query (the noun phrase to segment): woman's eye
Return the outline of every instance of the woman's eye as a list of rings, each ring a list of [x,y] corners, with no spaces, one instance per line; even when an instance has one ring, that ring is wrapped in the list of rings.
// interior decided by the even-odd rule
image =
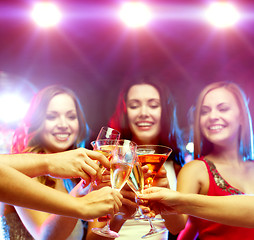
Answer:
[[[49,120],[53,120],[57,117],[54,115],[46,115],[46,119]]]
[[[70,120],[76,120],[77,119],[77,115],[72,115],[68,117]]]
[[[153,99],[148,101],[148,106],[153,109],[155,109],[161,107],[160,101],[158,101]]]
[[[134,104],[136,105],[129,105],[128,108],[133,109],[139,108],[138,107],[138,105]]]
[[[159,104],[158,104],[154,104],[149,106],[154,109],[161,107],[160,106]]]
[[[222,112],[225,112],[229,110],[229,108],[227,107],[222,108],[218,109]]]
[[[205,115],[210,111],[207,109],[201,109],[200,114],[201,115]]]

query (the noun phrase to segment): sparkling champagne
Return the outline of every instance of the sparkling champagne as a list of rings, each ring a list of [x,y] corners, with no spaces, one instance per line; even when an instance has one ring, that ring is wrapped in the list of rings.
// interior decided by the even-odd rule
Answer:
[[[104,145],[99,147],[101,148],[97,150],[94,150],[101,153],[105,156],[106,157],[107,157],[109,161],[112,159],[112,154],[116,146],[114,145]]]
[[[124,185],[128,179],[132,168],[132,165],[127,163],[121,162],[117,162],[115,163],[111,163],[110,173],[111,175],[111,185],[113,189],[121,190]]]
[[[100,149],[96,150],[95,151],[102,153],[110,162],[111,158],[112,160],[113,152],[116,146],[114,145],[104,145],[100,146]],[[98,163],[101,169],[101,173],[103,174],[105,170],[105,169],[99,161]]]
[[[143,172],[139,163],[135,163],[137,164],[134,164],[132,170],[128,179],[127,182],[129,186],[136,194],[141,193],[143,192],[144,186],[144,177]]]

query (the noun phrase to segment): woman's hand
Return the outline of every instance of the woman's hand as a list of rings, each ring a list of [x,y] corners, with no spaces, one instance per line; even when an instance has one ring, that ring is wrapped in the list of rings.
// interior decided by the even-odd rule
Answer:
[[[90,191],[89,185],[87,185],[85,181],[83,179],[71,190],[70,195],[71,195],[75,197],[82,197],[88,194]]]
[[[153,181],[153,186],[158,187],[170,188],[169,183],[167,176],[167,172],[164,166],[162,166],[158,173],[156,175]]]
[[[167,176],[167,172],[164,166],[162,166],[158,173],[156,175],[153,181],[153,186],[160,187],[170,188],[169,183]],[[151,177],[152,172],[150,171],[146,165],[142,167],[142,169],[144,174],[144,178],[147,179],[149,177]],[[149,187],[146,184],[145,189]],[[146,180],[145,181],[146,183]]]
[[[123,197],[118,191],[113,189],[109,187],[104,187],[100,189],[93,191],[89,193],[85,196],[81,198],[79,198],[79,201],[82,202],[83,206],[84,206],[82,211],[84,211],[84,213],[83,214],[87,217],[80,217],[85,220],[98,218],[99,217],[104,216],[108,214],[112,216],[118,212],[122,205],[122,201]]]
[[[77,149],[59,153],[49,154],[45,154],[46,159],[48,166],[47,174],[53,177],[62,178],[82,178],[87,184],[91,181],[98,179],[100,180],[101,178],[100,168],[96,162],[99,161],[104,167],[109,168],[109,162],[107,158],[101,153],[83,148]]]
[[[146,189],[143,194],[140,195],[139,198],[144,201],[148,201],[149,206],[157,213],[166,213],[164,212],[171,213],[176,213],[175,206],[176,208],[179,199],[180,193],[176,191],[171,190],[167,188],[159,187],[152,187],[147,189]]]
[[[120,210],[120,212],[124,213],[124,219],[132,218],[132,217],[136,211],[138,206],[135,200],[135,194],[128,185],[129,184],[125,184],[125,185],[121,191],[121,193],[123,196],[122,202],[122,206]]]
[[[107,170],[104,170],[104,171],[102,175],[100,180],[96,180],[93,185],[92,188],[92,190],[97,190],[107,186],[110,187],[111,187],[110,174],[111,173]]]

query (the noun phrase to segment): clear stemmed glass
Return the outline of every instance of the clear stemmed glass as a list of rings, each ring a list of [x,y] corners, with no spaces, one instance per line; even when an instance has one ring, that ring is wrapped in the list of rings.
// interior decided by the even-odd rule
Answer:
[[[116,190],[120,191],[125,184],[128,179],[131,172],[136,155],[136,150],[137,146],[134,142],[127,140],[118,140],[117,146],[113,154],[113,156],[110,162],[110,171],[111,187]],[[93,228],[92,231],[97,234],[102,236],[111,238],[115,238],[119,237],[119,234],[111,230],[109,225],[110,223],[110,219],[109,219],[106,226],[103,228]]]
[[[103,126],[100,130],[95,141],[92,141],[91,144],[93,148],[93,150],[100,152],[106,156],[110,162],[112,155],[112,153],[113,151],[116,146],[117,142],[120,138],[120,132],[112,128],[105,126]],[[89,193],[96,184],[96,182],[92,182],[90,186],[89,191]],[[106,168],[102,167],[101,171],[102,175],[103,173],[105,170],[105,169]]]
[[[147,165],[150,171],[152,172],[150,177],[148,177],[145,181],[148,186],[151,187],[153,183],[153,181],[156,175],[171,153],[172,149],[168,147],[160,145],[139,145],[137,148],[137,154],[140,162],[142,166]],[[166,229],[166,228],[159,229],[154,226],[152,222],[152,219],[148,218],[149,223],[151,228],[149,232],[143,236],[142,237],[142,238],[146,238],[156,234],[159,234],[167,230]]]
[[[99,140],[104,139],[119,140],[120,138],[120,132],[112,128],[105,126],[103,126],[100,130],[100,131],[97,136],[96,141]]]
[[[91,142],[92,147],[93,145],[93,150],[101,153],[106,157],[107,157],[109,161],[112,159],[113,153],[117,146],[118,141],[117,139],[111,140],[113,139],[100,139],[102,140],[98,140]],[[101,172],[103,173],[105,169],[103,166]]]
[[[139,161],[138,157],[136,157],[132,170],[129,177],[127,181],[127,183],[131,189],[132,189],[135,194],[135,199],[138,205],[137,197],[138,197],[138,194],[142,194],[144,189],[144,175],[141,167],[141,163]],[[138,215],[137,215],[133,218],[136,220],[143,220],[147,219],[147,216],[143,215],[141,208],[138,206]]]

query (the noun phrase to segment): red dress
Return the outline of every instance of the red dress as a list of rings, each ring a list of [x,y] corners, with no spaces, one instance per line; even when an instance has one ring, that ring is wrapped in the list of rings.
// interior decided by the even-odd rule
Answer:
[[[254,228],[235,227],[217,223],[194,217],[190,216],[191,222],[195,225],[198,230],[199,234],[199,239],[204,240],[220,240],[218,239],[225,240],[254,240]],[[223,178],[219,173],[213,163],[203,158],[198,159],[203,161],[206,165],[209,176],[209,189],[207,195],[210,196],[222,196],[240,194],[244,194],[244,193],[233,187],[227,182]],[[254,214],[253,212],[249,214]],[[234,209],[231,210],[234,211]]]

